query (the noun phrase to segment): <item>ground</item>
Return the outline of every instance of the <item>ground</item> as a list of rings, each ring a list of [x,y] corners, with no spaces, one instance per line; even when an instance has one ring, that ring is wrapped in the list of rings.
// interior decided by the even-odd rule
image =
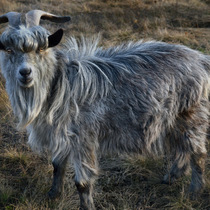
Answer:
[[[183,44],[207,54],[210,54],[210,0],[185,0],[181,1],[175,0],[71,0],[63,0],[59,1],[53,0],[27,0],[21,0],[17,1],[7,0],[0,0],[0,15],[10,11],[26,12],[32,9],[41,9],[59,15],[69,15],[73,18],[70,24],[54,24],[47,22],[41,21],[42,25],[50,30],[52,33],[58,29],[63,28],[65,32],[65,38],[63,42],[70,36],[80,37],[81,35],[89,37],[100,34],[100,46],[107,47],[131,40],[135,41],[140,39],[155,40],[173,43]],[[206,164],[206,178],[207,182],[206,187],[197,200],[191,200],[185,196],[190,182],[190,177],[184,177],[171,186],[161,184],[162,178],[166,170],[162,157],[154,158],[146,158],[137,156],[133,157],[112,157],[106,156],[100,160],[101,169],[99,178],[95,185],[94,201],[97,209],[109,209],[126,210],[135,209],[137,205],[142,209],[210,209],[210,157],[208,156]],[[65,182],[65,191],[62,198],[53,202],[48,200],[46,195],[50,187],[52,180],[52,173],[53,169],[50,160],[47,154],[39,155],[31,151],[27,144],[27,137],[23,130],[21,133],[16,130],[16,125],[4,87],[4,79],[0,75],[0,209],[78,209],[79,205],[79,198],[73,181],[74,171],[69,167]],[[2,32],[7,24],[0,24],[0,32]]]

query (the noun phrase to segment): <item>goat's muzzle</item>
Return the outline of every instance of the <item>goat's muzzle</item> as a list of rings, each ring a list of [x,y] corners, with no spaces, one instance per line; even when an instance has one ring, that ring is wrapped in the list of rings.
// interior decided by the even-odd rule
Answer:
[[[23,68],[19,70],[19,79],[18,77],[20,85],[24,87],[29,87],[31,84],[33,79],[32,76],[32,72],[31,68]]]

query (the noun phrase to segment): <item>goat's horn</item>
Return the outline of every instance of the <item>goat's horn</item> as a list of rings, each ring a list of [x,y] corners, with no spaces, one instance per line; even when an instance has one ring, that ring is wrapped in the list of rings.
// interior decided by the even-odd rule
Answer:
[[[47,20],[58,23],[63,23],[69,21],[70,21],[71,18],[68,16],[57,16],[50,13],[45,12],[40,10],[31,10],[33,11],[29,11],[26,15],[26,23],[27,27],[36,26],[38,26],[40,21],[40,19]]]
[[[9,26],[10,25],[14,27],[18,27],[21,23],[21,14],[16,12],[9,12],[1,16],[0,17],[0,24],[3,23],[9,22]]]

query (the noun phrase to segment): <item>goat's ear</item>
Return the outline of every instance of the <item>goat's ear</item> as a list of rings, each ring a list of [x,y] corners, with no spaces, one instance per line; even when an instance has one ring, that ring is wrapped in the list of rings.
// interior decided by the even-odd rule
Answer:
[[[48,37],[48,47],[50,47],[48,48],[53,47],[59,44],[62,38],[63,34],[63,29],[60,29],[53,34]]]
[[[0,50],[5,50],[5,48],[1,41],[0,42]]]

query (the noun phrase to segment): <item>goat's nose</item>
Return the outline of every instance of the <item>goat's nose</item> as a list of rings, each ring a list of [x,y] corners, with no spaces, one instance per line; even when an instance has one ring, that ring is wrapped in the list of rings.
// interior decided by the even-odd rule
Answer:
[[[24,77],[28,77],[31,73],[31,69],[29,68],[24,68],[19,70],[20,75]]]

